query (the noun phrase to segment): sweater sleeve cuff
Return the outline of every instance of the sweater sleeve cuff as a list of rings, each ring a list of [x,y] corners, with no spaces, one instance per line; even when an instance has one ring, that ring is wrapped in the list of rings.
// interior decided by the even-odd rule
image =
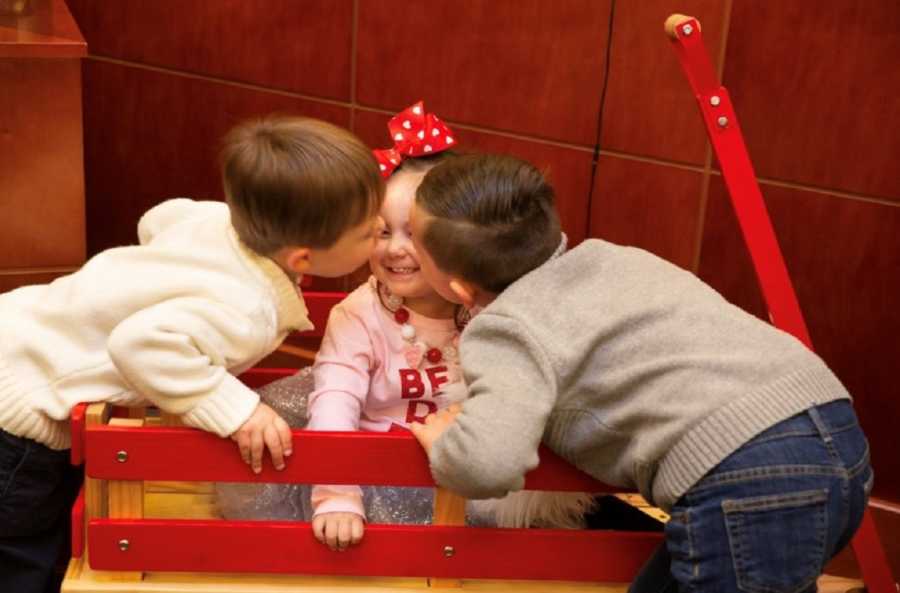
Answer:
[[[474,469],[472,463],[459,464],[455,462],[445,435],[434,443],[428,455],[431,474],[436,484],[452,491],[468,499],[502,498],[512,491],[521,490],[524,486],[524,476],[513,476],[507,472],[500,471],[499,467],[491,468],[485,471],[478,471]]]
[[[359,515],[365,520],[365,513],[360,488],[355,486],[315,486],[313,490],[312,501],[314,508],[313,517],[326,513],[341,512],[353,513]]]
[[[452,470],[452,466],[448,469],[449,464],[443,447],[439,446],[439,440],[433,444],[429,454],[429,461],[431,473],[436,484],[443,487],[466,496],[470,496],[463,482],[458,480],[454,480],[455,473]]]
[[[259,403],[259,398],[258,394],[246,386],[238,379],[231,375],[226,375],[214,393],[204,399],[196,406],[182,416],[183,421],[189,425],[217,434],[222,437],[228,437],[247,421]]]

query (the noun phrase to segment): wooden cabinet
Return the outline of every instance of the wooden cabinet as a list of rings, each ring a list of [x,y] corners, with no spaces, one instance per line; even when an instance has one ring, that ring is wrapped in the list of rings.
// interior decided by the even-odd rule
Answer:
[[[0,0],[0,292],[20,285],[45,282],[82,264],[85,257],[84,177],[81,78],[81,58],[87,54],[86,43],[63,0]]]

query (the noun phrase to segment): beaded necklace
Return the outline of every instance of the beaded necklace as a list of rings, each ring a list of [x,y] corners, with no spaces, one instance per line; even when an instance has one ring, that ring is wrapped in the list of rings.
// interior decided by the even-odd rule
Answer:
[[[405,359],[411,368],[419,369],[424,361],[434,365],[443,362],[449,365],[455,365],[459,362],[458,347],[460,333],[470,319],[470,314],[465,308],[457,305],[454,315],[454,320],[457,330],[450,342],[442,348],[430,346],[422,340],[417,339],[417,330],[410,322],[410,312],[404,305],[404,299],[391,293],[380,280],[377,284],[377,291],[381,304],[392,314],[394,319],[400,326],[401,336],[406,343],[404,354]]]

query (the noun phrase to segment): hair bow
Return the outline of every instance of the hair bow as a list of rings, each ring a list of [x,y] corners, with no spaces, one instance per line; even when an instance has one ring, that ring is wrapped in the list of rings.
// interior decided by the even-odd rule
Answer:
[[[433,114],[425,112],[423,102],[420,101],[395,115],[388,123],[388,129],[394,142],[394,146],[386,149],[377,149],[373,151],[383,177],[388,178],[401,163],[404,158],[425,156],[447,150],[456,142],[451,129]]]

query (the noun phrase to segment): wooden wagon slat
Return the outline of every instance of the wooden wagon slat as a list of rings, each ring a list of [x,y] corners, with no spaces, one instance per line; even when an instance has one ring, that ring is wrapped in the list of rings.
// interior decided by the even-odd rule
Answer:
[[[91,567],[96,570],[188,571],[199,572],[247,572],[459,578],[563,580],[570,581],[629,582],[662,539],[661,533],[574,530],[512,529],[393,525],[370,525],[361,544],[341,553],[333,552],[315,540],[307,522],[212,521],[198,520],[123,520],[99,519],[90,521],[88,533]]]
[[[335,432],[293,431],[293,454],[284,470],[276,471],[266,459],[261,474],[255,475],[241,460],[233,442],[202,431],[184,428],[126,428],[98,425],[88,427],[86,441],[87,475],[93,478],[111,480],[154,480],[358,484],[434,487],[425,453],[411,435],[399,433]],[[526,476],[526,488],[565,491],[605,492],[613,489],[573,468],[552,452],[542,446],[540,453],[541,465]]]

